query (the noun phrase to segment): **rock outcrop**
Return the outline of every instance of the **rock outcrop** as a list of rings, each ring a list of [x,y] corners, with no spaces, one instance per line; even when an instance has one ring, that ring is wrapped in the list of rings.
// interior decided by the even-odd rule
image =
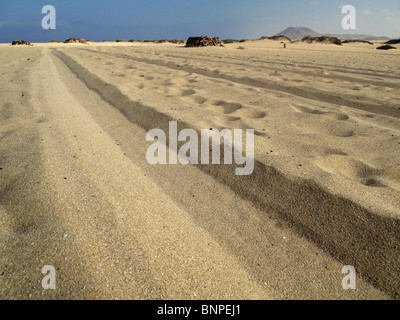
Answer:
[[[215,46],[219,46],[223,47],[223,44],[219,37],[212,37],[204,36],[202,37],[189,37],[186,43],[186,47],[198,47]]]
[[[85,44],[87,41],[85,39],[81,38],[69,38],[65,40],[64,43],[81,43]]]
[[[27,45],[32,46],[32,45],[29,41],[19,40],[14,40],[16,41],[12,41],[12,45]]]

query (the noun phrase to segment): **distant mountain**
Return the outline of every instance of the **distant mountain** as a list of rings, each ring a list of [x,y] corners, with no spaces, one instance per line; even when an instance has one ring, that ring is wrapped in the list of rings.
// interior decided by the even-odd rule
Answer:
[[[390,38],[382,36],[381,37],[377,36],[366,35],[354,34],[326,34],[326,36],[332,37],[336,37],[342,40],[389,40]]]
[[[349,34],[323,34],[316,32],[309,28],[303,27],[290,27],[274,36],[281,36],[279,35],[285,36],[293,40],[300,40],[307,36],[316,37],[323,36],[336,37],[342,40],[390,40],[386,37],[378,37],[369,35]]]
[[[293,40],[300,40],[307,36],[316,37],[323,35],[314,31],[309,28],[303,27],[290,27],[281,32],[276,34],[275,36],[285,36]]]

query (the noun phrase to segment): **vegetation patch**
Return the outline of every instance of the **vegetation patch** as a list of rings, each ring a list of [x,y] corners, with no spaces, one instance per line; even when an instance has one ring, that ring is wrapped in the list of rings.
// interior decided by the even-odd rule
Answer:
[[[386,42],[384,43],[386,44],[390,44],[388,45],[393,44],[399,44],[400,43],[400,39],[393,39],[391,40],[390,40]]]
[[[342,42],[343,44],[350,43],[363,43],[373,45],[373,43],[369,41],[365,40],[346,40]]]
[[[376,50],[388,50],[397,49],[397,48],[390,45],[384,45],[376,48],[378,49]]]
[[[286,41],[292,43],[293,41],[289,38],[285,36],[281,35],[277,36],[267,37],[264,36],[259,39],[260,40],[269,40],[282,41]]]
[[[313,43],[324,43],[329,44],[342,45],[342,44],[341,40],[335,37],[322,36],[320,37],[313,37],[307,36],[309,37],[306,37],[301,40],[302,42]]]

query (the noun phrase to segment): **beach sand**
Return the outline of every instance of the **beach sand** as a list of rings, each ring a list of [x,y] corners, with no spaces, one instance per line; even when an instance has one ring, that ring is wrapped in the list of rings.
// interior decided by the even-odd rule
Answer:
[[[285,50],[279,41],[260,40],[229,44],[224,47],[188,48],[176,44],[132,43],[47,44],[17,47],[0,44],[0,268],[0,299],[400,299],[400,51],[376,51],[376,45],[360,44],[333,45],[292,43]],[[255,129],[255,170],[251,176],[235,176],[233,165],[150,165],[146,160],[146,132],[155,128],[167,129],[170,120],[177,120],[179,128],[206,129]],[[342,267],[353,265],[357,271],[357,290],[342,290]],[[56,267],[57,290],[44,290],[41,285],[44,265]]]

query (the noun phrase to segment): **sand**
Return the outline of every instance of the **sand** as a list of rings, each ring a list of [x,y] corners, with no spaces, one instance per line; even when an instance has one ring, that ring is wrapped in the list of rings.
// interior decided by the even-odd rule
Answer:
[[[227,45],[223,48],[184,48],[180,45],[144,43],[36,44],[32,47],[14,47],[0,44],[0,169],[0,298],[9,299],[398,299],[400,295],[400,76],[399,51],[382,52],[367,44],[349,44],[341,47],[322,44],[289,44],[286,50],[279,41],[262,40]],[[153,128],[167,129],[169,120],[176,120],[180,128],[255,129],[255,171],[250,177],[234,176],[235,165],[149,165],[146,160],[146,133]],[[43,265],[51,265],[57,268],[57,290],[44,290],[41,286]],[[353,265],[358,273],[356,290],[342,290],[342,270],[344,265]]]

